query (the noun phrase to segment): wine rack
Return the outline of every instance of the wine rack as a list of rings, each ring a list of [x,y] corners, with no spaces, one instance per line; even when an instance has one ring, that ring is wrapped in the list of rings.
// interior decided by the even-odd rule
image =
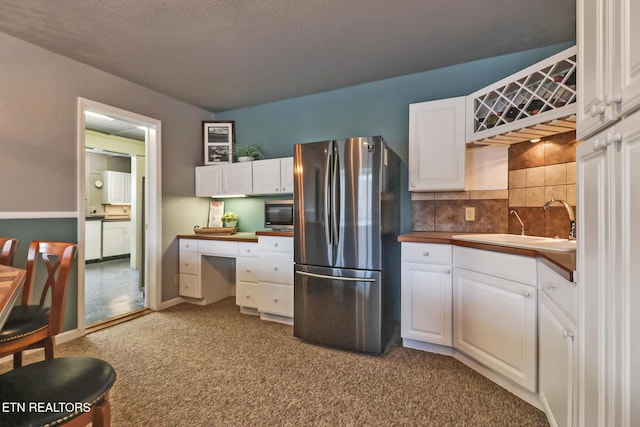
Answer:
[[[467,142],[510,144],[570,131],[575,129],[576,99],[576,47],[574,46],[480,90],[467,97]]]

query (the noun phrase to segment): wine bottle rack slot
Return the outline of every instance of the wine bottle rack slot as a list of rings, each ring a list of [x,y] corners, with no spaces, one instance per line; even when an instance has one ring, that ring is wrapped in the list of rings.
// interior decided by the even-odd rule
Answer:
[[[475,142],[503,135],[501,139],[493,142],[505,143],[516,140],[531,133],[525,128],[562,119],[575,127],[575,118],[570,118],[576,114],[576,48],[572,47],[475,93],[470,96],[467,111],[471,113],[472,123],[467,132],[467,141]],[[548,129],[549,136],[555,134],[555,130]],[[559,127],[554,125],[548,125],[554,129]],[[538,129],[537,135],[543,131]]]

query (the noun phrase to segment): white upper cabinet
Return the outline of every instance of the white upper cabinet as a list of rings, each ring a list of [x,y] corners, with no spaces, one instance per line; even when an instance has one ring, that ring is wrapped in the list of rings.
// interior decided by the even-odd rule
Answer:
[[[103,171],[102,174],[103,181],[102,200],[102,204],[131,204],[131,174],[129,173],[113,171]]]
[[[293,157],[281,158],[262,160],[252,162],[253,172],[253,194],[280,194],[293,193]]]
[[[222,195],[230,196],[231,195],[247,195],[252,193],[252,167],[251,162],[244,162],[242,163],[232,163],[223,166],[222,173],[222,179],[223,189]]]
[[[251,162],[233,163],[217,165],[195,167],[196,195],[200,197],[246,195],[252,193],[252,173]]]
[[[221,194],[222,192],[222,167],[218,164],[213,166],[200,166],[195,168],[195,192],[197,197],[209,197]]]
[[[578,85],[580,89],[578,100],[578,112],[577,139],[583,139],[594,134],[616,120],[640,107],[640,31],[640,26],[633,22],[640,14],[640,0],[586,0],[577,2],[578,24],[577,36],[579,49],[578,55],[579,61]]]
[[[409,191],[444,191],[465,190],[465,97],[459,97],[413,104],[409,105]]]

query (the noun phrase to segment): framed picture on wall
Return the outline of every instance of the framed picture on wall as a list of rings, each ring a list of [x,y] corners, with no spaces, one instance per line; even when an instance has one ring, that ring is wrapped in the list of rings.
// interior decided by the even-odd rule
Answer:
[[[203,129],[204,164],[207,165],[229,162],[233,162],[233,149],[235,142],[235,121],[202,121]]]

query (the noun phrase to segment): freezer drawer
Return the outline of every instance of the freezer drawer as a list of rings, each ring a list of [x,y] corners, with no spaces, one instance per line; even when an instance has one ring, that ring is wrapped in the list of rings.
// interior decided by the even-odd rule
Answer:
[[[382,335],[382,276],[380,271],[371,271],[338,269],[301,265],[296,265],[294,283],[294,336],[313,342],[350,350],[379,353],[385,350]]]

